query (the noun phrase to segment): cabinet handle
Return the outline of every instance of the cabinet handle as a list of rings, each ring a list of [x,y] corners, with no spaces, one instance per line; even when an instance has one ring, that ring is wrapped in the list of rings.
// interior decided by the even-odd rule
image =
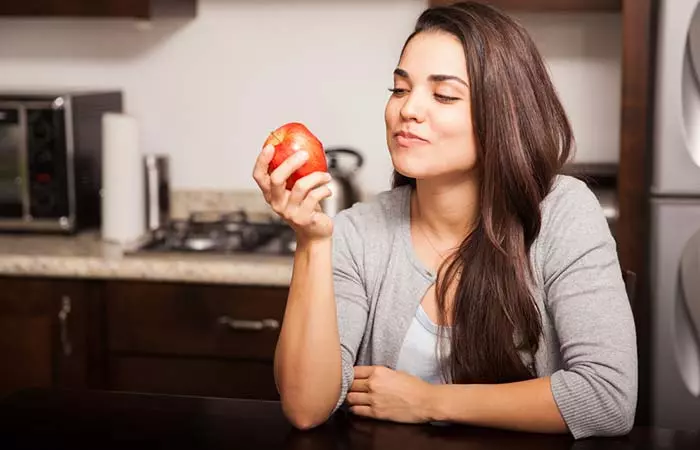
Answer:
[[[274,319],[265,319],[257,321],[249,320],[239,320],[233,319],[228,316],[222,316],[218,318],[218,322],[220,325],[224,325],[234,330],[259,331],[266,329],[275,330],[279,329],[279,322]]]
[[[72,353],[72,345],[70,339],[68,335],[68,317],[71,311],[71,301],[70,297],[66,296],[62,296],[61,303],[61,309],[58,314],[58,317],[60,325],[61,341],[63,352],[65,356],[70,356]]]

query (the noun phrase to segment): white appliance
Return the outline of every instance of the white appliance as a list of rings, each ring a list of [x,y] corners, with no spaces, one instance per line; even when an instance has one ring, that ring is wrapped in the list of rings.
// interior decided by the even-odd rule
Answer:
[[[659,7],[659,23],[657,47],[655,109],[651,195],[651,255],[652,347],[653,374],[652,385],[652,420],[654,425],[677,429],[698,429],[700,423],[700,0],[661,0]]]

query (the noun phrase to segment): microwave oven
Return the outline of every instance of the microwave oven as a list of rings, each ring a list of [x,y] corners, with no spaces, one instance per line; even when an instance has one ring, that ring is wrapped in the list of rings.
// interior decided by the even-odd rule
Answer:
[[[100,227],[101,204],[102,116],[104,112],[122,112],[122,95],[120,91],[85,92],[7,92],[0,91],[0,231],[16,231],[73,233],[80,229]]]

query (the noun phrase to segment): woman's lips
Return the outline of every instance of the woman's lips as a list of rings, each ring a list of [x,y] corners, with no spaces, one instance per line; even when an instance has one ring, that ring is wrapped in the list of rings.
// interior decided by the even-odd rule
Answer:
[[[402,132],[395,133],[394,137],[397,144],[401,147],[411,147],[419,145],[424,145],[428,143],[428,141],[418,136],[408,132],[400,131]]]

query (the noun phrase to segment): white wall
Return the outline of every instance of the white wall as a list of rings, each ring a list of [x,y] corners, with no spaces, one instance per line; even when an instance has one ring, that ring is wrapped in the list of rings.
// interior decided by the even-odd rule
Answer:
[[[269,130],[286,121],[304,121],[327,146],[348,145],[365,153],[367,164],[360,177],[370,194],[389,187],[390,161],[385,149],[383,111],[400,47],[424,5],[424,0],[259,0],[201,0],[197,19],[183,22],[156,22],[146,26],[128,21],[65,20],[0,20],[0,88],[65,86],[116,87],[124,90],[127,110],[141,122],[143,151],[170,154],[174,189],[250,189],[254,187],[250,174],[253,162]],[[619,135],[620,31],[619,14],[519,15],[542,49],[572,120],[579,144],[578,161],[616,161]]]
[[[621,90],[621,16],[614,13],[596,13],[568,14],[520,14],[516,16],[526,27],[537,44],[551,70],[553,81],[573,126],[578,149],[574,160],[578,162],[619,162],[619,153]]]

